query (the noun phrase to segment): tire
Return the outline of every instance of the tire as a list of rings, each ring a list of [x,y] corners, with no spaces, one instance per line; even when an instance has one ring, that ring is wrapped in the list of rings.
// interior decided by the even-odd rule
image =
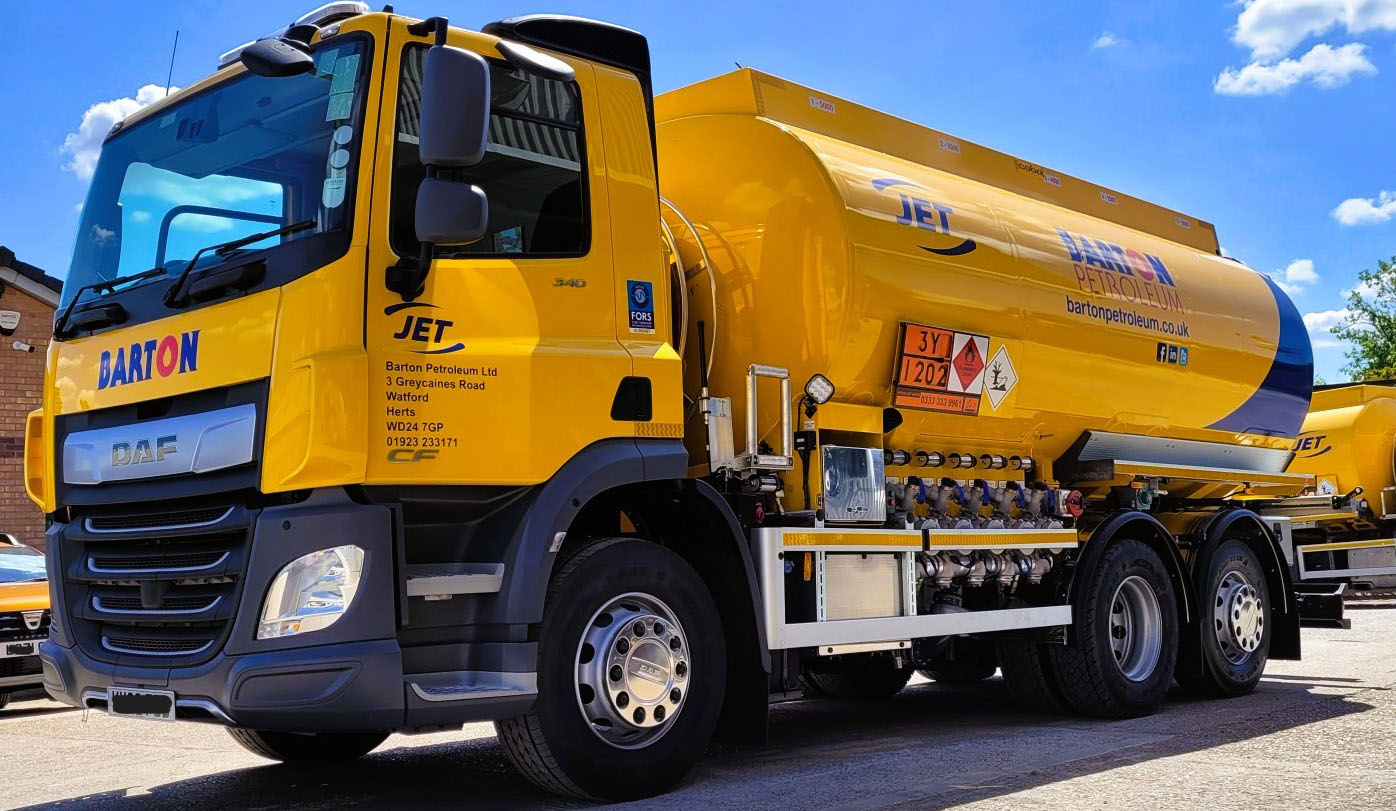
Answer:
[[[868,668],[835,672],[805,671],[801,677],[801,682],[807,694],[824,697],[849,700],[876,700],[889,698],[900,692],[908,683],[914,671],[911,667],[899,668],[875,665]]]
[[[1192,693],[1205,697],[1234,697],[1250,693],[1259,682],[1267,662],[1271,635],[1271,605],[1264,573],[1255,552],[1243,541],[1230,539],[1216,549],[1206,570],[1197,572],[1199,611],[1200,667],[1180,668],[1178,682]]]
[[[1047,644],[1012,640],[1005,640],[997,643],[996,652],[1005,685],[1013,699],[1024,709],[1029,711],[1056,714],[1066,714],[1071,711],[1052,666]]]
[[[373,750],[389,736],[387,732],[342,733],[295,733],[235,728],[228,728],[228,732],[236,742],[249,751],[262,757],[292,765],[317,766],[342,763],[358,759]]]
[[[11,699],[11,694],[8,692],[0,691],[0,709],[4,709],[9,703]]]
[[[1049,647],[1051,662],[1068,705],[1082,714],[1110,718],[1127,718],[1147,715],[1159,707],[1172,683],[1179,638],[1176,600],[1168,573],[1157,553],[1140,541],[1128,539],[1115,542],[1104,551],[1093,570],[1079,574],[1086,579],[1080,592],[1070,644]]]
[[[549,586],[539,640],[538,700],[529,715],[496,722],[499,738],[509,759],[526,778],[544,790],[582,798],[619,801],[649,797],[674,787],[701,757],[716,727],[725,691],[726,657],[723,629],[712,596],[694,569],[674,552],[641,540],[616,537],[587,546],[561,565]]]
[[[983,681],[993,676],[998,668],[994,644],[988,641],[961,637],[952,640],[949,649],[950,656],[938,662],[933,666],[919,671],[923,676],[937,682],[948,684],[967,684]]]

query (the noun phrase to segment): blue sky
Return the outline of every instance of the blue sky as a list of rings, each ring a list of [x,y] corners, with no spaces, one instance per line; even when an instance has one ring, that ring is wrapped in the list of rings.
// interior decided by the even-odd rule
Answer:
[[[1212,221],[1227,252],[1284,281],[1312,329],[1319,373],[1330,382],[1341,380],[1342,349],[1325,329],[1337,321],[1358,271],[1396,253],[1396,163],[1391,132],[1396,131],[1396,0],[1285,0],[1043,3],[976,0],[941,2],[554,2],[541,6],[517,0],[406,0],[397,11],[416,16],[444,14],[466,28],[525,12],[550,11],[598,17],[639,29],[651,39],[657,90],[664,91],[727,71],[738,61]],[[64,276],[95,143],[111,120],[158,96],[166,78],[174,31],[181,31],[172,83],[185,86],[211,71],[220,52],[272,29],[313,6],[263,0],[152,2],[65,2],[61,11],[41,3],[11,4],[0,38],[0,98],[8,115],[0,134],[0,240],[24,260]]]

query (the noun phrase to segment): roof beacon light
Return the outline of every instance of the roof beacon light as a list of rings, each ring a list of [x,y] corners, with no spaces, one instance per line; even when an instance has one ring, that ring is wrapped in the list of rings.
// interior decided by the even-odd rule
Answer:
[[[221,54],[218,61],[218,70],[222,69],[240,61],[243,51],[258,41],[281,38],[293,29],[302,26],[319,27],[363,14],[370,13],[371,9],[367,3],[359,0],[338,0],[325,4],[301,16],[289,25],[280,28],[256,40],[244,43]]]

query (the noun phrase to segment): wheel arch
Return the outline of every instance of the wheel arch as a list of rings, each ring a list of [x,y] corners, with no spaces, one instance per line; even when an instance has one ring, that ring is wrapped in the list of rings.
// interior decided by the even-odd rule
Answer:
[[[540,488],[526,508],[506,558],[506,582],[501,595],[512,623],[541,623],[548,585],[561,560],[593,539],[629,534],[671,548],[693,566],[708,586],[719,609],[728,646],[727,691],[717,737],[738,742],[765,742],[770,663],[758,582],[749,547],[736,516],[721,495],[708,483],[687,477],[688,455],[679,441],[635,439],[597,442],[577,454]],[[625,528],[618,519],[624,513],[633,525]]]
[[[1272,606],[1281,610],[1272,612],[1272,630],[1270,644],[1270,659],[1298,659],[1300,655],[1300,620],[1298,604],[1287,564],[1276,539],[1259,515],[1249,509],[1235,508],[1217,513],[1194,530],[1200,541],[1188,560],[1195,586],[1200,583],[1219,547],[1228,540],[1242,540],[1255,553],[1263,568]]]
[[[571,523],[560,557],[565,557],[569,550],[585,546],[591,539],[618,534],[634,536],[671,549],[693,566],[708,587],[717,606],[727,647],[728,668],[724,706],[717,734],[720,739],[751,744],[765,741],[770,664],[756,570],[739,524],[730,506],[712,486],[702,480],[679,478],[634,483],[615,487],[593,497]],[[628,525],[617,526],[616,516],[625,516]]]
[[[1144,543],[1153,549],[1163,562],[1174,588],[1181,626],[1186,627],[1195,621],[1197,600],[1187,567],[1173,535],[1155,517],[1140,511],[1128,510],[1110,514],[1099,523],[1083,532],[1082,544],[1085,549],[1072,571],[1067,595],[1073,608],[1079,604],[1081,590],[1090,579],[1083,574],[1092,571],[1106,550],[1118,539],[1133,539]]]

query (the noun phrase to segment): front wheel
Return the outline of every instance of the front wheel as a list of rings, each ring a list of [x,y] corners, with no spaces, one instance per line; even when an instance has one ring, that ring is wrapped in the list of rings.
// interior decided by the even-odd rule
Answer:
[[[1049,645],[1054,672],[1070,707],[1083,714],[1113,718],[1135,717],[1152,713],[1162,702],[1172,681],[1179,640],[1177,609],[1171,581],[1160,557],[1148,545],[1136,540],[1120,540],[1105,550],[1093,569],[1079,574],[1087,579],[1077,599],[1075,628],[1069,645]]]
[[[638,539],[614,538],[590,545],[565,562],[550,584],[539,641],[538,698],[533,710],[523,717],[497,722],[498,735],[508,758],[525,777],[545,790],[586,798],[619,801],[649,797],[673,787],[700,758],[716,726],[725,688],[726,656],[721,624],[712,597],[694,569],[671,550]]]
[[[1205,572],[1200,573],[1198,594],[1208,601],[1200,610],[1202,668],[1190,667],[1187,673],[1179,672],[1179,682],[1195,694],[1211,697],[1227,697],[1243,695],[1252,691],[1258,683],[1268,659],[1271,631],[1271,608],[1267,584],[1259,561],[1250,546],[1240,540],[1230,540],[1219,546]]]
[[[235,741],[249,751],[262,757],[294,765],[314,766],[341,763],[358,759],[374,749],[388,737],[388,732],[340,733],[295,733],[233,728],[227,730]]]

